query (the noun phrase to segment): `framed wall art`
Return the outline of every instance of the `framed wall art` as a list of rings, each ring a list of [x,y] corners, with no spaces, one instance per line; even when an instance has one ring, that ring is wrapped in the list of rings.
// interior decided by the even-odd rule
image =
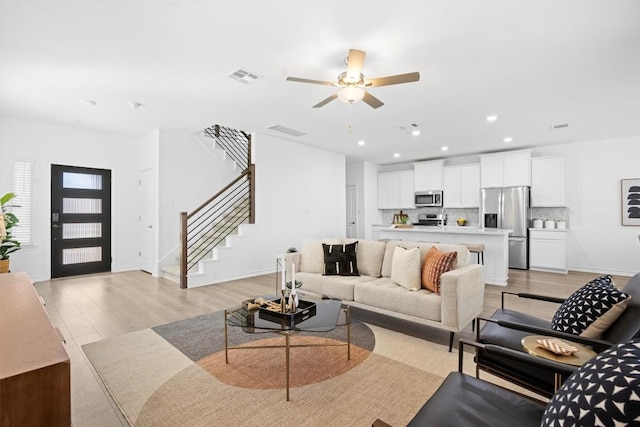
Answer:
[[[640,178],[635,179],[625,179],[621,180],[622,224],[624,226],[640,226]]]

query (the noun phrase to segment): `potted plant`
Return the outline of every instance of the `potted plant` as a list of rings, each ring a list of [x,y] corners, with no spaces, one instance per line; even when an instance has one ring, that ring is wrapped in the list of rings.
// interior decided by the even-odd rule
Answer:
[[[1,208],[0,217],[0,273],[5,273],[9,271],[9,255],[14,252],[20,249],[20,242],[12,237],[11,230],[19,221],[15,214],[7,211],[9,201],[16,197],[15,193],[7,193],[0,198],[0,204]]]

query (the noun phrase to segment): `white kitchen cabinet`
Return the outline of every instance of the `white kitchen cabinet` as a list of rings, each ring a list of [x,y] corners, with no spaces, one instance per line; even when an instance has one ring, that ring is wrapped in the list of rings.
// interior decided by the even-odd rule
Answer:
[[[568,272],[567,239],[567,230],[561,230],[530,229],[530,257],[529,262],[531,270],[548,271],[566,273]]]
[[[480,173],[480,165],[462,165],[460,166],[449,166],[444,168],[443,177],[443,207],[448,208],[468,208],[479,207]]]
[[[457,208],[461,207],[461,187],[460,166],[450,166],[448,167],[444,167],[443,174],[443,208]]]
[[[434,161],[414,163],[414,179],[415,177],[414,191],[418,192],[425,191],[443,190],[443,175],[444,161],[441,160]]]
[[[503,174],[504,154],[495,154],[493,155],[484,155],[480,156],[481,176],[481,188],[503,187]]]
[[[481,188],[520,186],[531,186],[531,154],[530,150],[518,151],[492,154],[480,156],[481,174]]]
[[[411,209],[415,208],[414,201],[414,171],[402,171],[398,172],[383,173],[378,175],[378,209]]]
[[[535,158],[531,158],[531,207],[562,207],[566,206],[565,197],[565,179],[564,158],[560,157],[545,157]]]
[[[461,196],[461,207],[466,208],[476,208],[480,206],[480,166],[476,164],[477,165],[470,165],[460,166]]]

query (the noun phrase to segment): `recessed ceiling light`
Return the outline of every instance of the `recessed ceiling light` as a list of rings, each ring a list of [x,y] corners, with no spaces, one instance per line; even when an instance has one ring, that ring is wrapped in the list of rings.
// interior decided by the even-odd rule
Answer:
[[[415,130],[414,130],[411,132],[413,136],[419,136],[421,133],[421,131],[417,129]]]
[[[400,156],[400,154],[399,153],[395,153],[393,154],[394,158],[399,158]]]
[[[356,143],[360,146],[364,146],[365,145],[365,141],[364,140],[360,140]]]
[[[441,149],[441,151],[447,151],[449,147],[447,146],[442,146]]]
[[[488,122],[495,122],[498,118],[498,116],[496,115],[490,115],[485,118],[485,120]]]
[[[505,137],[503,141],[506,143],[509,143],[513,141],[513,138],[511,137]]]
[[[87,100],[83,101],[84,104],[88,106],[96,106],[97,104],[97,102],[93,100]]]

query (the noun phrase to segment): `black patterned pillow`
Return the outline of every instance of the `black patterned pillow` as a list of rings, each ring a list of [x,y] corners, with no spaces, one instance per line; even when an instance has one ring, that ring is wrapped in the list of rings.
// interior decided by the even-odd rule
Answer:
[[[323,244],[324,258],[324,275],[360,276],[357,265],[357,249],[358,241],[350,244],[335,244],[333,245]]]
[[[636,339],[632,341],[614,346],[587,362],[569,377],[547,405],[542,421],[541,426],[565,426],[628,426],[640,424],[640,340]]]
[[[551,324],[553,330],[594,338],[600,337],[605,330],[622,314],[629,302],[629,296],[616,288],[610,275],[606,275],[593,280],[575,292],[563,302],[554,315]]]

